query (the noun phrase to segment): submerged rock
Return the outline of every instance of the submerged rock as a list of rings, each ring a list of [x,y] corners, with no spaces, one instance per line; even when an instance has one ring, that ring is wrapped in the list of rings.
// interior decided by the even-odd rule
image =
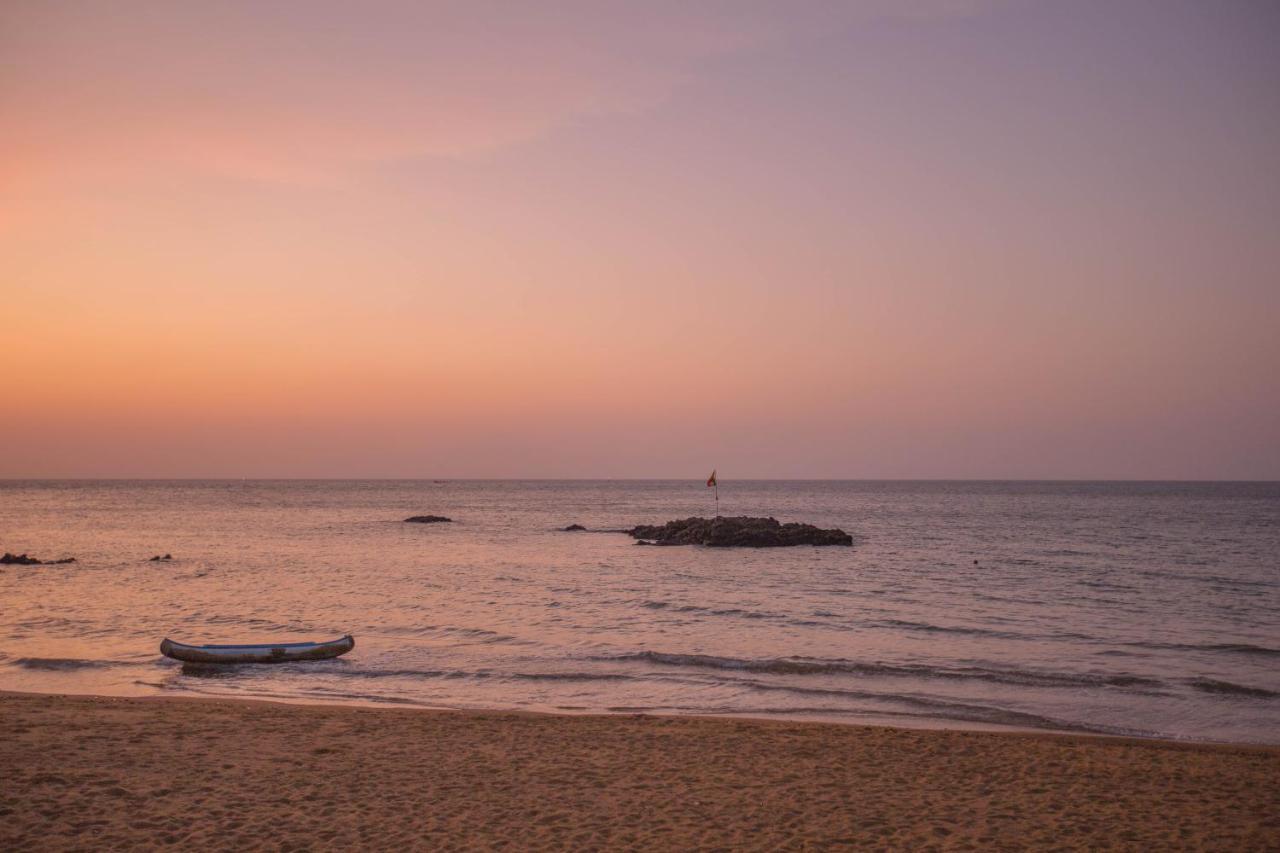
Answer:
[[[453,520],[443,516],[429,515],[411,516],[403,521],[407,523],[437,523],[450,522]]]
[[[18,555],[5,552],[0,558],[0,564],[27,565],[52,565],[67,564],[76,562],[75,557],[69,557],[56,560],[49,560],[47,561],[32,557],[25,553]]]
[[[167,553],[162,556],[157,555],[150,558],[149,557],[149,561],[169,561],[173,559],[171,555]]]
[[[581,531],[585,531],[588,529],[581,524],[573,523],[561,529],[565,532]]]
[[[711,519],[696,517],[670,521],[663,525],[640,525],[626,532],[640,540],[649,540],[658,545],[703,545],[713,547],[779,547],[803,545],[825,546],[830,545],[852,546],[852,536],[840,529],[824,529],[801,523],[780,523],[775,518],[741,517],[718,517]]]

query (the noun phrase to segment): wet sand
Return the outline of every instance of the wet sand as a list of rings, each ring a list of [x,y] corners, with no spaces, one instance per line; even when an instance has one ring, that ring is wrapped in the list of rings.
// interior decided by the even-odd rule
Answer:
[[[352,849],[582,849],[1081,848],[1280,849],[1280,749],[1049,735],[912,730],[830,724],[699,718],[570,716],[289,705],[235,700],[106,698],[0,694],[0,849],[144,849],[166,847],[249,850]]]

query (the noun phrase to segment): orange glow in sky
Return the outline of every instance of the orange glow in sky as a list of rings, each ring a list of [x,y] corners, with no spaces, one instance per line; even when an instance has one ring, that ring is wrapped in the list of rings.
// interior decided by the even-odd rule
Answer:
[[[0,476],[611,477],[736,477],[1280,478],[1280,51],[1280,13],[1273,4],[976,2],[860,3],[167,3],[163,2],[8,3],[0,7],[0,391]]]

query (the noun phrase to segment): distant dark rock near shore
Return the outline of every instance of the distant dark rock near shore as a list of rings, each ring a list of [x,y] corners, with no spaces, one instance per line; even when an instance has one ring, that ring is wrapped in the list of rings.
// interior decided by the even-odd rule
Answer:
[[[27,565],[52,565],[67,564],[76,562],[75,557],[69,557],[57,560],[41,560],[30,556],[26,554],[17,555],[6,552],[0,558],[0,564]]]
[[[852,546],[852,536],[839,529],[823,529],[804,523],[780,523],[775,518],[743,517],[719,517],[712,519],[697,517],[671,521],[663,525],[640,525],[626,532],[638,540],[650,541],[658,545],[701,545],[713,547],[780,547],[804,545],[826,546],[831,545]]]
[[[588,529],[580,524],[574,523],[562,528],[562,532],[586,531]]]
[[[443,516],[429,515],[411,516],[403,521],[407,523],[423,523],[421,524],[437,523],[452,522],[452,519]]]

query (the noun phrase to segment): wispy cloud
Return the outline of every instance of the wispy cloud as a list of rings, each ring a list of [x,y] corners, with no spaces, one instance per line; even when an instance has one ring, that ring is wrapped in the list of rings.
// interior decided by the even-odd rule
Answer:
[[[0,85],[0,115],[9,130],[10,180],[87,170],[99,175],[153,171],[161,166],[264,182],[317,183],[336,181],[372,162],[421,157],[473,157],[528,142],[584,117],[640,112],[657,108],[706,63],[885,16],[918,17],[971,13],[978,0],[913,2],[813,3],[799,8],[770,3],[633,4],[603,3],[156,3],[10,4],[3,14],[8,68]]]

